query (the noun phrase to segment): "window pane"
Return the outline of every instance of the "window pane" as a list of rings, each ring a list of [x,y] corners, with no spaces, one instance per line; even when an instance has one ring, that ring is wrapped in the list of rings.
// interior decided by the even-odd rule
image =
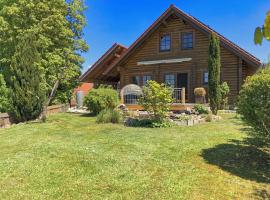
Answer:
[[[143,78],[143,85],[146,85],[149,80],[152,80],[152,76],[150,75],[144,75]]]
[[[193,47],[193,33],[182,33],[181,36],[182,34],[181,41],[182,45],[182,49],[192,49]]]
[[[175,88],[175,87],[176,83],[175,85],[176,80],[175,79],[175,75],[171,74],[167,74],[166,76],[165,74],[165,83],[170,86],[174,88]]]
[[[136,76],[132,77],[132,83],[138,85],[140,85],[140,76]]]
[[[209,77],[209,73],[208,72],[204,72],[203,80],[204,84],[208,84]]]
[[[170,35],[165,35],[161,37],[160,40],[160,51],[169,51],[171,47],[171,39]]]

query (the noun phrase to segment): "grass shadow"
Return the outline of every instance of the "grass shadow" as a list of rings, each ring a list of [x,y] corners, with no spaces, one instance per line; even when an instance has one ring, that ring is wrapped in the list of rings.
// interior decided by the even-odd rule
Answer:
[[[265,190],[266,189],[261,190],[255,190],[257,191],[253,194],[260,199],[268,200],[267,199],[269,200],[270,198],[270,192]]]
[[[242,178],[262,183],[270,183],[270,156],[267,152],[260,149],[254,145],[250,145],[250,141],[246,140],[247,141],[242,141],[232,140],[231,143],[221,144],[209,149],[204,149],[201,154],[204,159],[210,164],[218,166],[223,170],[227,171]]]

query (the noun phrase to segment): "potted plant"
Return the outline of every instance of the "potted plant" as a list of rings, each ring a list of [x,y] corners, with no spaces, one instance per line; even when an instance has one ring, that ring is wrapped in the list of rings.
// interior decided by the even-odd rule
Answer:
[[[206,94],[206,90],[203,88],[195,88],[194,92],[195,96],[195,103],[200,104],[204,104],[206,103],[205,98]]]

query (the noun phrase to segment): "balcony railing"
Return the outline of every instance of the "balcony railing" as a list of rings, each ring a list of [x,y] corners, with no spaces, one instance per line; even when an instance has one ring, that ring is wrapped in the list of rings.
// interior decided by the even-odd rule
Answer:
[[[185,104],[186,101],[185,96],[186,96],[185,93],[185,88],[174,88],[173,91],[172,96],[174,100],[173,103],[178,103]],[[121,101],[125,104],[128,105],[137,105],[138,103],[138,99],[139,101],[140,96],[135,94],[129,94],[127,95],[123,95],[123,97],[121,97]]]

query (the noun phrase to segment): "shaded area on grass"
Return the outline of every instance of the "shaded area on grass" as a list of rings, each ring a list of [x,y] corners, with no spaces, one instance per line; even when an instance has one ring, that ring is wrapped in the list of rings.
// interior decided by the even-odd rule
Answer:
[[[231,143],[224,144],[220,144],[212,148],[206,149],[203,150],[201,156],[210,164],[217,165],[223,170],[227,171],[244,179],[250,180],[262,183],[270,183],[270,154],[265,150],[260,148],[264,145],[259,141],[253,138],[248,138],[243,141],[235,140],[228,141]]]
[[[264,189],[265,190],[256,190],[255,195],[257,197],[260,199],[264,199],[265,200],[270,199],[270,192]]]

